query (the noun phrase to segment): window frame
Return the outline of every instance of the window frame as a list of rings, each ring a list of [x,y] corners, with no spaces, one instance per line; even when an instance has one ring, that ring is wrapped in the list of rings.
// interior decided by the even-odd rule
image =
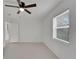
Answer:
[[[53,39],[55,39],[66,43],[70,43],[68,39],[68,41],[66,40],[61,39],[57,38],[57,29],[64,29],[62,28],[66,29],[64,28],[70,28],[70,23],[69,21],[69,25],[61,26],[57,27],[57,18],[62,16],[67,13],[69,13],[69,9],[64,12],[58,15],[53,18]],[[69,31],[69,30],[68,29],[68,31]],[[69,39],[69,36],[68,37]]]

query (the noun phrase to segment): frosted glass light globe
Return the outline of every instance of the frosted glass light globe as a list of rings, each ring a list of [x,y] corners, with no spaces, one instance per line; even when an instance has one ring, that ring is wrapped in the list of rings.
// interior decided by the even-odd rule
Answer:
[[[18,9],[22,12],[25,10],[22,8]]]

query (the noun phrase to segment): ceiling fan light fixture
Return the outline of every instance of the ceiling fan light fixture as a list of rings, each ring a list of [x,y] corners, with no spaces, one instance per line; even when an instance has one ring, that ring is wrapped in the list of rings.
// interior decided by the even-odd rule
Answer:
[[[19,9],[22,13],[24,10],[23,8],[19,8]]]
[[[17,14],[19,14],[19,13],[24,11],[30,14],[32,13],[28,10],[26,9],[29,8],[36,7],[36,3],[27,5],[26,6],[25,2],[20,1],[22,0],[17,0],[18,6],[14,5],[6,5],[4,6],[11,7],[18,8]]]

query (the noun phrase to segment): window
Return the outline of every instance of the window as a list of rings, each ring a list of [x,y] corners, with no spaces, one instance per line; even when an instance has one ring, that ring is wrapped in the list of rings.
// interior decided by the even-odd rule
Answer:
[[[64,42],[69,43],[69,28],[70,28],[69,24],[70,26],[69,21],[69,10],[66,10],[66,11],[59,15],[53,18],[53,39],[56,39]]]

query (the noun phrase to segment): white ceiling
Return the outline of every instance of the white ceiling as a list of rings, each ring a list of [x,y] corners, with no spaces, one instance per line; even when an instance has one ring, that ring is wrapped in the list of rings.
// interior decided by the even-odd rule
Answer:
[[[62,0],[21,0],[23,1],[27,4],[26,5],[33,3],[36,3],[37,5],[37,7],[27,9],[30,10],[32,13],[33,14],[29,14],[25,12],[21,12],[19,15],[15,13],[19,10],[18,9],[9,7],[6,7],[4,6],[4,15],[4,19],[8,20],[9,19],[18,19],[16,20],[20,19],[19,20],[22,18],[28,19],[32,18],[30,19],[35,18],[37,18],[35,19],[40,18],[41,19],[45,14],[46,16],[46,12],[47,14],[50,10],[54,10],[52,9]],[[4,0],[4,5],[5,5],[6,4],[18,5],[16,0]]]

